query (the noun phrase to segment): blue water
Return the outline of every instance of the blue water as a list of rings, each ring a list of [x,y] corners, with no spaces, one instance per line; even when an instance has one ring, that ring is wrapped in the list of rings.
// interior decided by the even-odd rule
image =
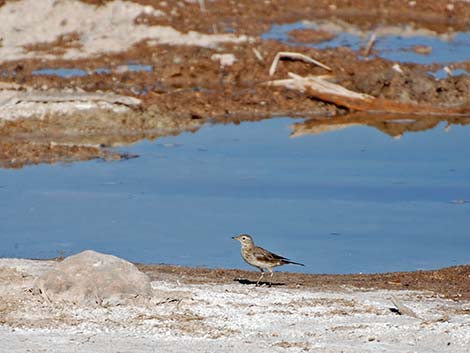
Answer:
[[[84,70],[76,68],[45,68],[32,71],[32,75],[40,76],[49,75],[56,76],[64,78],[77,77],[81,77],[86,76],[92,73],[101,74],[111,74],[112,71],[108,68],[99,68],[88,72]],[[153,70],[153,66],[150,65],[136,64],[133,63],[125,65],[126,71],[133,72],[150,72]]]
[[[107,75],[111,74],[111,70],[107,68],[98,68],[92,71],[94,72],[94,73],[102,75],[103,74],[107,74]]]
[[[66,68],[42,68],[44,69],[40,69],[32,71],[32,75],[40,76],[43,75],[50,75],[62,77],[66,78],[73,77],[82,77],[87,75],[88,73],[84,70],[74,68],[70,69]]]
[[[455,126],[446,134],[442,125],[426,132],[406,134],[397,141],[370,127],[356,127],[319,135],[289,138],[291,124],[298,120],[280,118],[254,123],[208,126],[195,133],[187,133],[121,148],[127,152],[140,154],[139,158],[116,162],[91,161],[68,164],[30,166],[19,170],[0,169],[0,257],[52,258],[62,252],[68,255],[89,248],[141,262],[232,268],[249,268],[239,257],[239,244],[230,237],[243,231],[252,234],[258,244],[292,259],[307,264],[305,268],[285,266],[284,270],[324,273],[372,272],[426,269],[470,262],[470,203],[453,203],[453,200],[470,200],[470,127]]]
[[[153,71],[153,66],[149,65],[137,64],[128,64],[127,67],[130,72],[149,72]]]
[[[442,69],[440,69],[434,72],[427,72],[431,75],[438,79],[443,79],[450,75],[445,71],[447,70]],[[457,76],[462,76],[462,75],[466,76],[470,75],[470,72],[467,71],[463,69],[454,69],[456,70],[451,70],[452,74],[452,76],[456,77]]]
[[[462,32],[457,32],[452,40],[447,40],[437,37],[416,36],[408,37],[396,35],[386,35],[378,37],[374,46],[374,50],[378,51],[380,57],[399,62],[410,62],[423,64],[440,63],[448,63],[468,60],[469,49],[470,45],[470,33]],[[312,47],[320,49],[342,46],[349,47],[353,50],[359,50],[367,45],[367,39],[362,38],[357,35],[344,32],[340,32],[336,37],[331,40],[318,43],[298,43],[289,38],[288,32],[297,29],[314,29],[318,27],[314,23],[308,24],[301,22],[278,25],[273,25],[270,30],[262,35],[262,40],[272,39],[287,43],[293,46],[303,46]],[[417,45],[432,46],[432,52],[427,55],[417,54],[411,49]]]

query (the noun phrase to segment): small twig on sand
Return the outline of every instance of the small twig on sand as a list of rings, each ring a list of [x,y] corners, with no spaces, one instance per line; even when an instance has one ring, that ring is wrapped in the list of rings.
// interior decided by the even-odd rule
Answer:
[[[278,52],[275,57],[269,70],[269,75],[272,76],[275,72],[276,71],[279,60],[286,58],[297,60],[301,60],[308,63],[314,64],[323,68],[329,71],[333,71],[332,70],[331,68],[316,60],[310,57],[300,53],[292,52]]]
[[[263,61],[264,63],[264,59],[262,55],[256,48],[252,48],[252,50],[257,60],[262,63]]]
[[[412,310],[399,301],[396,297],[392,295],[391,298],[392,303],[394,304],[397,309],[399,314],[401,315],[405,315],[410,316],[419,319],[421,318]]]
[[[181,302],[182,302],[183,298],[165,298],[165,299],[154,304],[156,306],[165,304],[170,303],[176,303],[176,305],[178,308]]]
[[[370,38],[364,50],[363,56],[367,57],[369,56],[372,49],[376,42],[377,35],[375,34],[377,33],[373,33]]]
[[[206,0],[198,0],[199,5],[201,13],[202,12],[206,12],[205,1]]]

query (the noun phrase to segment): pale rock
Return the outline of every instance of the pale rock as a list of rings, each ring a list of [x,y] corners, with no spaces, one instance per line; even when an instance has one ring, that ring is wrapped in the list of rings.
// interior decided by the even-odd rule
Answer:
[[[89,305],[119,305],[152,298],[151,282],[148,276],[142,272],[133,264],[116,256],[99,253],[91,250],[87,250],[67,258],[63,261],[55,265],[53,269],[40,276],[36,281],[35,286],[49,302],[68,302]]]
[[[220,65],[222,68],[224,67],[233,65],[236,61],[236,57],[233,54],[229,53],[224,53],[226,54],[214,54],[211,56],[211,60],[215,61],[219,61]]]

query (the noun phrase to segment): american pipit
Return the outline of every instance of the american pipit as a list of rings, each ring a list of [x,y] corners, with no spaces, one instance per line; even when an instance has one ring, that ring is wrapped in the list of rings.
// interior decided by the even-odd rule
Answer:
[[[297,265],[304,266],[303,264],[292,261],[279,255],[273,253],[255,245],[251,236],[247,234],[241,234],[231,238],[237,240],[241,243],[241,256],[248,264],[257,268],[262,272],[261,276],[258,280],[256,284],[257,286],[259,284],[264,275],[264,270],[270,271],[271,277],[273,276],[273,268],[279,266],[287,264],[293,264]]]

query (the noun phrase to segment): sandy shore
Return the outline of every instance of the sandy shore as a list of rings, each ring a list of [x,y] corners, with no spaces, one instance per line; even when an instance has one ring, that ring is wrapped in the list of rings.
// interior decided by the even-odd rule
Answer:
[[[467,352],[470,339],[470,302],[466,300],[449,300],[433,291],[361,288],[348,284],[327,287],[305,285],[298,276],[310,276],[306,275],[282,273],[272,286],[255,287],[249,282],[255,273],[225,270],[193,270],[193,276],[187,276],[191,269],[166,266],[143,266],[152,279],[156,298],[140,304],[103,307],[49,303],[33,290],[35,278],[54,266],[54,261],[39,261],[16,259],[0,259],[0,352],[197,352],[209,351],[228,352],[309,352]],[[396,314],[392,296],[412,310],[417,317]],[[290,277],[292,282],[280,283]]]

